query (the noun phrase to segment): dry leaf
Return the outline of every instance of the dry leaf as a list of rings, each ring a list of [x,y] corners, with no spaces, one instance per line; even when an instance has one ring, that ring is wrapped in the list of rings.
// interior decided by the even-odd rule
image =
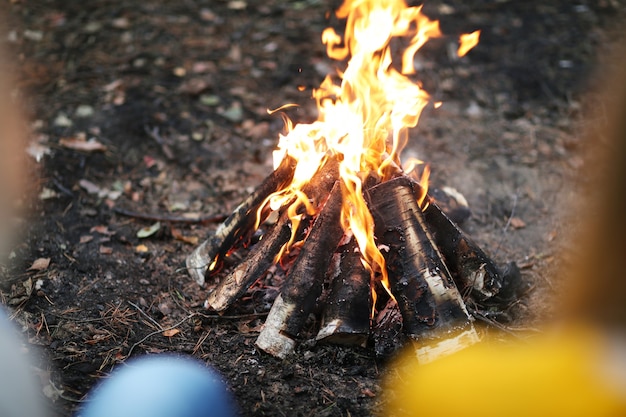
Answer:
[[[178,91],[181,93],[192,95],[197,95],[201,93],[211,87],[213,83],[211,79],[207,77],[194,77],[184,82],[179,86]]]
[[[86,141],[80,138],[61,138],[59,142],[60,145],[69,149],[87,152],[102,152],[107,150],[106,146],[102,144],[93,138]]]
[[[194,245],[198,244],[198,237],[194,236],[185,236],[177,229],[173,227],[172,226],[171,231],[172,237],[177,240],[190,244]]]
[[[90,181],[85,179],[81,179],[79,182],[79,186],[85,190],[88,194],[96,194],[100,193],[101,189],[99,186]]]
[[[259,333],[262,329],[264,325],[263,323],[258,323],[255,325],[251,325],[252,322],[248,322],[244,323],[239,323],[237,326],[239,332],[243,334],[255,333]]]
[[[176,328],[172,329],[169,329],[162,332],[163,336],[168,337],[172,337],[181,332],[180,331],[180,330]]]
[[[84,244],[89,242],[93,240],[95,238],[91,235],[83,235],[82,237],[81,235],[79,242],[80,244]]]
[[[52,258],[37,258],[28,269],[29,270],[35,270],[39,271],[47,269],[50,263],[51,259]]]
[[[115,234],[115,232],[109,230],[107,226],[103,225],[96,225],[98,226],[93,226],[90,230],[91,233],[96,232],[100,234],[110,236]]]
[[[362,394],[367,397],[372,398],[376,397],[376,395],[373,391],[368,388],[363,388],[361,391]]]
[[[526,224],[523,220],[518,217],[512,217],[510,220],[510,225],[515,229],[520,229],[525,227],[527,225]]]
[[[139,238],[145,238],[149,237],[153,235],[159,230],[161,226],[160,222],[157,222],[152,225],[147,227],[142,228],[137,232],[136,236]]]
[[[111,247],[101,246],[100,245],[99,252],[99,253],[104,254],[111,254],[113,253],[113,249]]]

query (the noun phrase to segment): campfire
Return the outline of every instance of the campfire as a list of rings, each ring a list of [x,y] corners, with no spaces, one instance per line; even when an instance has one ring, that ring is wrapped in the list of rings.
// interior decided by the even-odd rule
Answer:
[[[479,338],[465,304],[469,298],[481,303],[498,295],[503,279],[493,261],[455,224],[428,191],[428,166],[417,160],[402,161],[400,155],[408,140],[408,129],[415,127],[425,106],[438,106],[414,79],[414,55],[431,38],[441,36],[438,23],[423,15],[420,7],[409,7],[401,0],[347,0],[337,11],[338,18],[347,20],[343,38],[331,28],[324,30],[322,38],[330,58],[347,63],[345,70],[327,76],[319,89],[313,91],[320,112],[317,122],[294,125],[286,118],[287,133],[281,136],[274,155],[275,169],[219,228],[187,258],[187,271],[203,286],[206,278],[220,277],[215,290],[209,294],[205,307],[221,312],[230,307],[271,270],[285,271],[284,282],[255,344],[264,351],[282,358],[292,352],[305,322],[313,311],[323,310],[317,339],[331,342],[364,344],[382,330],[398,328],[414,342],[418,358],[425,362],[474,344]],[[458,55],[462,56],[478,42],[478,32],[460,37]],[[239,262],[232,264],[233,253],[246,252]]]

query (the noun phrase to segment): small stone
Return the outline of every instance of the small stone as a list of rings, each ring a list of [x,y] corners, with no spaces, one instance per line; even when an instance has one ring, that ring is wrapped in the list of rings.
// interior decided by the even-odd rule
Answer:
[[[73,125],[73,121],[64,113],[59,113],[55,119],[53,123],[55,126],[60,127],[70,127]]]
[[[83,104],[78,106],[75,112],[75,115],[80,118],[84,118],[91,117],[94,113],[94,109],[92,106]]]

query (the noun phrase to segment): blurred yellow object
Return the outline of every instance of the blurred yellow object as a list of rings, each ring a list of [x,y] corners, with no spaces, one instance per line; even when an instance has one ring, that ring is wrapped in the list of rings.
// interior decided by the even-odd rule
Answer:
[[[576,328],[566,331],[550,332],[526,344],[509,344],[488,340],[450,356],[426,365],[419,365],[412,352],[406,352],[399,357],[385,383],[386,407],[383,416],[388,417],[402,416],[473,417],[591,417],[626,416],[626,351],[622,341],[611,340],[603,334],[587,329]]]

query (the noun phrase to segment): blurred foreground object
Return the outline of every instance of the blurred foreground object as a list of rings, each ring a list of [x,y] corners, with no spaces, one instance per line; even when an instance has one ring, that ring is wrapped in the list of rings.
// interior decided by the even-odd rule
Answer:
[[[581,329],[571,329],[552,337],[544,337],[526,344],[507,344],[485,341],[449,357],[421,366],[414,360],[408,364],[398,362],[396,368],[398,372],[392,386],[387,382],[386,391],[389,395],[388,411],[384,416],[396,416],[400,415],[450,417],[455,416],[478,417],[562,417],[613,417],[626,416],[626,340],[611,340],[599,333]]]
[[[201,363],[186,357],[163,354],[144,357],[132,360],[115,371],[109,379],[105,380],[88,396],[86,404],[78,416],[84,417],[233,417],[237,415],[234,401],[217,373]]]
[[[24,149],[23,125],[21,120],[18,116],[19,110],[19,102],[12,96],[16,90],[9,73],[9,62],[5,53],[0,47],[0,261],[5,259],[8,245],[14,227],[13,220],[15,213],[15,201],[21,193],[23,184],[22,182],[26,160],[26,153]]]
[[[29,364],[30,356],[24,353],[17,332],[9,322],[3,310],[0,307],[0,417],[40,417],[44,416],[41,393]]]
[[[600,74],[606,82],[598,117],[591,118],[599,122],[589,131],[587,147],[587,186],[579,188],[581,206],[574,212],[586,226],[577,238],[578,246],[573,267],[562,271],[563,296],[560,300],[562,316],[535,338],[524,343],[485,341],[467,350],[428,365],[420,366],[414,358],[407,354],[396,362],[385,387],[389,398],[385,416],[410,415],[447,417],[452,416],[510,417],[534,416],[569,417],[600,416],[613,417],[626,416],[626,278],[623,268],[623,259],[626,251],[626,92],[626,51],[622,49],[603,69],[610,74]]]

